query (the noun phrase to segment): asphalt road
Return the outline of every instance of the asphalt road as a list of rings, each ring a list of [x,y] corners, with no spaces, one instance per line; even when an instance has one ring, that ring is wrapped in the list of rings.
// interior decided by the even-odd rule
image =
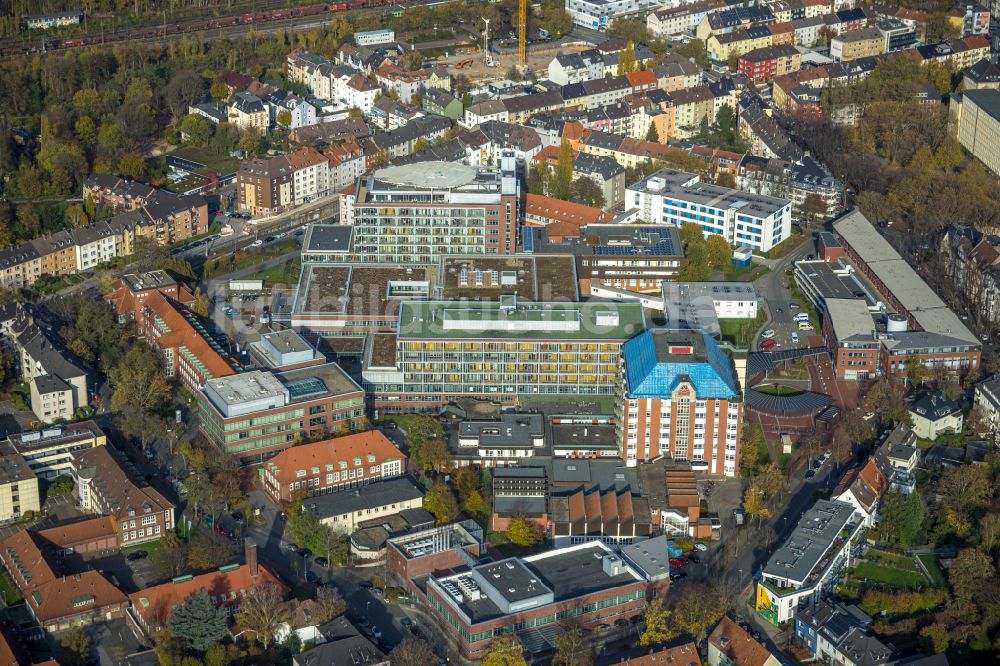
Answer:
[[[791,333],[799,331],[797,325],[793,320],[794,315],[804,310],[791,310],[788,305],[792,301],[785,280],[785,273],[794,266],[794,262],[801,260],[814,251],[811,234],[807,233],[799,245],[786,255],[771,264],[769,273],[754,283],[760,298],[766,305],[769,318],[761,330],[772,329],[776,332],[774,339],[779,349],[805,347],[805,334],[800,334],[799,344],[792,343]],[[759,333],[754,344],[758,346],[761,341]],[[809,303],[799,303],[804,307]]]

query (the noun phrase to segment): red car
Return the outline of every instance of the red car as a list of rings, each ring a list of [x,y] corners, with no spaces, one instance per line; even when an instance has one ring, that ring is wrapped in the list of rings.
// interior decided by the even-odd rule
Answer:
[[[760,349],[766,351],[771,349],[775,347],[776,343],[773,339],[769,339],[764,341],[760,344]]]
[[[670,566],[676,568],[678,568],[684,566],[684,563],[678,558],[671,558],[669,561]]]
[[[683,555],[678,558],[675,558],[680,561],[682,565],[687,565],[690,561],[688,557],[684,555]]]

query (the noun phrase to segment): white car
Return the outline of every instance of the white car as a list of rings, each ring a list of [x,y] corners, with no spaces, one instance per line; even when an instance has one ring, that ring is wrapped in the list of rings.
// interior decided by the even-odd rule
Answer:
[[[798,313],[791,318],[796,322],[801,321],[809,321],[809,315],[805,313]]]
[[[792,332],[791,337],[792,344],[793,343],[798,343],[799,341],[799,337],[797,332]]]
[[[695,543],[694,545],[694,549],[700,552],[706,552],[708,548],[707,547],[704,543]]]
[[[264,241],[260,239],[256,239],[258,240],[253,241],[251,245],[253,247],[259,247],[263,245]]]
[[[765,339],[769,339],[774,337],[776,332],[772,329],[767,329],[761,333],[761,337]]]

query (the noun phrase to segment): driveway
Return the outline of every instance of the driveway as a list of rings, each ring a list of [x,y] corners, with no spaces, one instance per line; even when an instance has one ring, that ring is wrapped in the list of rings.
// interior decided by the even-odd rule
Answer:
[[[806,346],[804,334],[800,334],[799,344],[792,343],[791,334],[798,331],[798,326],[793,320],[794,314],[803,310],[790,310],[791,297],[786,285],[786,271],[793,267],[795,261],[803,260],[814,249],[811,235],[804,234],[800,244],[782,258],[765,262],[772,268],[769,273],[754,283],[761,301],[765,303],[769,320],[761,327],[754,342],[755,348],[761,339],[759,333],[765,329],[772,328],[776,334],[774,339],[782,349],[802,347]]]

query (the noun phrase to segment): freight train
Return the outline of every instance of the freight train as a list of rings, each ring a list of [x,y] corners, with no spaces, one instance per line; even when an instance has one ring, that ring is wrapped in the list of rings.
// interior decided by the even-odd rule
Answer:
[[[334,4],[324,4],[246,13],[220,17],[186,20],[158,26],[151,26],[136,28],[109,34],[50,40],[44,43],[44,51],[135,40],[152,39],[187,33],[194,33],[242,25],[254,25],[289,19],[323,15],[343,11],[378,7],[397,4],[395,0],[342,0]],[[41,51],[41,45],[13,45],[0,48],[0,56],[13,56],[24,55]]]

